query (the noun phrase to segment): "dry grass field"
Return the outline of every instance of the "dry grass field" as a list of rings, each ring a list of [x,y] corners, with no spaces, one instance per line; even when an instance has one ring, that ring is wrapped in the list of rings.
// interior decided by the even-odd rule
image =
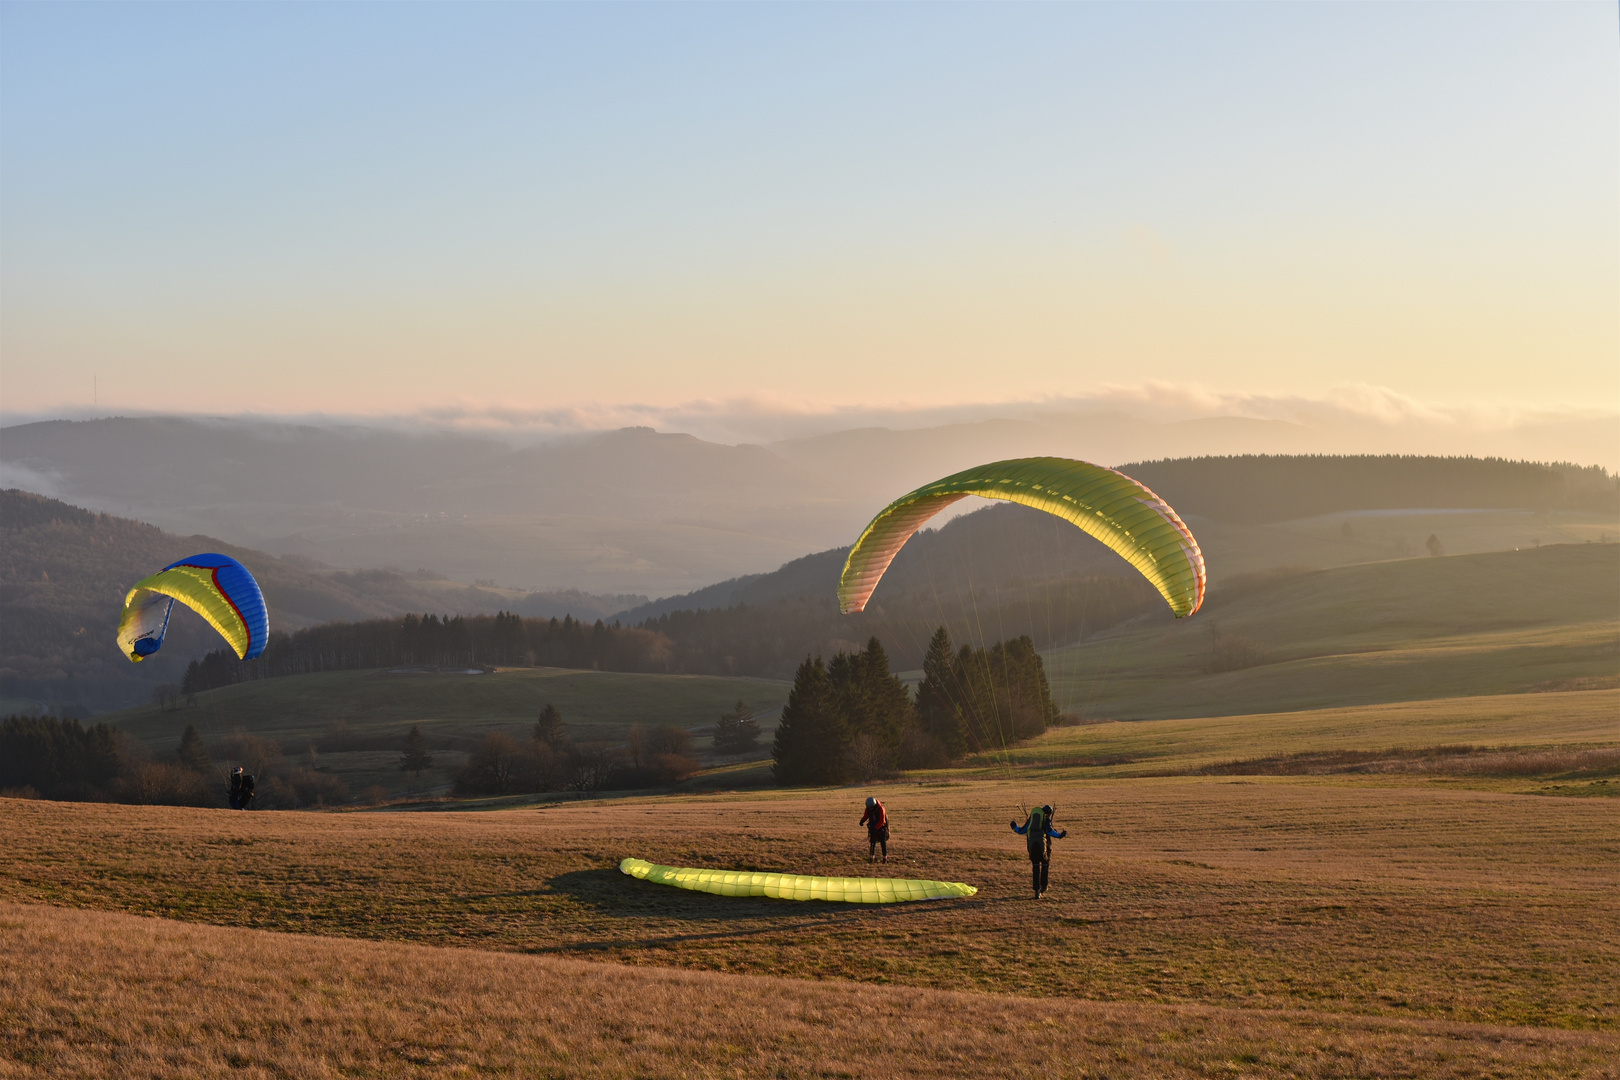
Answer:
[[[1545,1076],[1620,1077],[1620,803],[1600,796],[1619,786],[1620,690],[1599,689],[1056,729],[1008,759],[863,789],[721,792],[547,803],[489,812],[252,812],[0,799],[0,1076],[757,1076]],[[679,865],[940,878],[979,886],[972,899],[883,907],[722,898],[645,884],[616,871],[626,854]],[[1032,900],[1021,843],[1006,822],[1032,801],[1052,801],[1071,836],[1058,842],[1049,897]],[[869,868],[857,817],[868,790],[889,803],[894,832],[890,865]]]
[[[1195,772],[1223,763],[1340,751],[1419,751],[1439,747],[1510,748],[1528,751],[1597,751],[1609,754],[1620,748],[1620,689],[1466,697],[1273,713],[1132,722],[1110,722],[1054,729],[1024,745],[978,754],[959,775],[1005,776],[1007,768],[1081,770],[1089,776],[1124,776]],[[1531,792],[1547,785],[1545,778],[1517,780],[1512,786]],[[1620,785],[1599,779],[1591,786],[1620,795]]]
[[[569,959],[306,937],[51,908],[0,905],[0,1004],[0,1077],[319,1078],[367,1076],[680,1077],[1348,1077],[1617,1076],[1620,1038],[1611,1034],[1287,1011],[1055,1000],[617,966]]]
[[[967,881],[982,888],[973,900],[879,908],[725,899],[649,886],[616,872],[625,854],[669,864],[868,874],[858,818],[861,791],[790,792],[594,801],[488,814],[260,813],[7,801],[0,815],[0,899],[111,910],[246,927],[600,958],[621,962],[1057,997],[1326,1011],[1599,1030],[1620,1029],[1620,817],[1610,800],[1537,797],[1458,788],[1422,779],[1381,777],[1188,777],[1079,781],[980,781],[874,789],[892,806],[895,838],[888,874]],[[1072,835],[1057,844],[1053,891],[1045,902],[1030,900],[1021,843],[1006,827],[1020,800],[1053,800]]]

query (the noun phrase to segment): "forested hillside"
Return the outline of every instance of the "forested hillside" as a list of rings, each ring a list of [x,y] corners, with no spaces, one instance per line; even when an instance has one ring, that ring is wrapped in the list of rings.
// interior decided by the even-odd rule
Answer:
[[[1139,615],[1164,612],[1161,600],[1122,560],[1064,521],[1024,507],[999,503],[922,531],[901,551],[864,614],[840,616],[833,598],[847,548],[832,549],[790,561],[774,573],[743,576],[684,595],[618,608],[582,592],[545,595],[437,582],[393,571],[344,572],[238,549],[204,537],[178,538],[137,522],[86,512],[34,494],[0,494],[0,527],[6,540],[0,577],[0,690],[6,696],[99,710],[142,700],[158,684],[179,684],[190,661],[219,644],[198,620],[183,612],[165,652],[141,665],[127,663],[112,644],[119,607],[128,584],[174,559],[208,548],[239,556],[260,576],[277,634],[340,620],[354,625],[279,637],[257,666],[212,660],[194,685],[319,670],[404,664],[438,666],[527,663],[627,671],[789,677],[806,655],[853,649],[874,635],[883,639],[898,670],[917,668],[933,630],[944,625],[955,640],[979,644],[1028,635],[1040,649],[1066,644]],[[1205,550],[1212,603],[1247,573],[1285,565],[1325,566],[1606,538],[1597,522],[1620,512],[1619,481],[1602,470],[1489,460],[1394,457],[1234,457],[1155,462],[1126,467],[1183,512]],[[402,615],[433,612],[449,643],[426,651],[408,643]],[[499,646],[483,639],[495,611],[511,612],[522,642]],[[1585,514],[1584,537],[1563,524]],[[1393,514],[1380,526],[1356,513]]]
[[[33,493],[0,490],[0,698],[38,703],[57,711],[90,713],[146,701],[155,686],[179,683],[188,661],[219,644],[217,635],[189,611],[177,605],[165,650],[138,665],[126,660],[116,646],[116,626],[126,591],[135,582],[174,560],[203,551],[215,551],[236,557],[251,568],[266,595],[273,630],[287,630],[340,620],[362,620],[398,615],[409,610],[494,611],[506,606],[546,614],[565,607],[573,597],[523,596],[464,586],[434,588],[445,584],[394,571],[330,573],[202,536],[179,537],[133,520],[87,511]],[[608,611],[608,602],[577,593],[577,610]]]
[[[1185,515],[1264,523],[1349,511],[1422,508],[1517,509],[1541,513],[1560,511],[1620,512],[1620,479],[1597,467],[1464,457],[1378,456],[1286,456],[1246,455],[1142,462],[1121,466],[1119,470],[1145,484]]]

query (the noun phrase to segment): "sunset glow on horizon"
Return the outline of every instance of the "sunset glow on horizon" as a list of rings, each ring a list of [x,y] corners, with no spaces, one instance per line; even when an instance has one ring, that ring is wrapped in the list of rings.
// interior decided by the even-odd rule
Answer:
[[[1321,398],[1347,386],[1374,386],[1440,408],[1509,407],[1620,413],[1620,70],[1614,5],[535,6],[9,5],[0,10],[0,411],[17,416],[90,409],[408,415],[441,408],[526,410],[766,399],[812,409],[1036,400],[1159,383],[1225,393]]]

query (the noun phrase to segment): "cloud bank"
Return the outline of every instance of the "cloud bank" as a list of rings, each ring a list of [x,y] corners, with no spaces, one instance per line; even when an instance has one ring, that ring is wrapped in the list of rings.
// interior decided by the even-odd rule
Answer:
[[[1103,385],[1088,394],[986,402],[818,406],[767,395],[692,400],[674,405],[598,402],[546,408],[506,406],[449,405],[402,415],[327,414],[251,415],[265,421],[483,433],[516,443],[528,443],[641,425],[727,444],[770,444],[861,428],[906,430],[1007,421],[1062,427],[1085,423],[1087,416],[1131,417],[1145,425],[1220,429],[1222,435],[1199,453],[1274,452],[1462,454],[1567,461],[1620,471],[1620,409],[1531,406],[1507,402],[1458,405],[1425,402],[1382,386],[1356,383],[1337,386],[1318,396],[1222,391],[1187,383],[1148,381],[1124,385]],[[6,425],[37,420],[89,418],[89,412],[2,416]],[[1182,431],[1166,447],[1179,455],[1200,442],[1192,431]]]

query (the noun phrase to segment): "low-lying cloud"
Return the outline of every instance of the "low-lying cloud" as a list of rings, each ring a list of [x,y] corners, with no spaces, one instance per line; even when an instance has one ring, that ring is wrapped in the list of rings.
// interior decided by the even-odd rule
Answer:
[[[1620,410],[1613,408],[1563,408],[1502,403],[1446,404],[1421,401],[1384,386],[1343,383],[1318,396],[1219,391],[1194,384],[1150,381],[1103,386],[1087,394],[989,402],[821,406],[765,395],[693,400],[669,406],[625,401],[545,407],[451,405],[404,415],[348,415],[256,416],[265,421],[483,433],[521,444],[598,431],[643,426],[726,444],[769,444],[860,428],[909,430],[1001,420],[1067,427],[1099,414],[1132,417],[1145,426],[1218,426],[1218,421],[1256,421],[1249,425],[1227,425],[1203,448],[1195,430],[1181,431],[1166,443],[1166,454],[1270,452],[1458,454],[1571,461],[1620,471]],[[7,424],[48,417],[10,415]],[[84,418],[87,414],[49,418]]]

